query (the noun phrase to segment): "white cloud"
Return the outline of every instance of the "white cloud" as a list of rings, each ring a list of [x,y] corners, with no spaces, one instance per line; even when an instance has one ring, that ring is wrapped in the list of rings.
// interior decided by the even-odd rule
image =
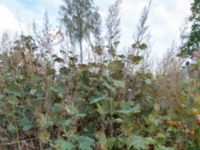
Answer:
[[[149,19],[150,29],[152,36],[155,41],[154,47],[153,48],[153,52],[154,56],[159,56],[157,57],[163,56],[167,49],[171,44],[171,43],[174,39],[177,43],[179,38],[180,32],[180,28],[181,26],[184,22],[185,18],[189,16],[190,12],[190,3],[192,3],[188,0],[175,0],[177,1],[171,0],[166,1],[160,0],[154,0],[151,8],[150,15]]]
[[[4,5],[0,5],[0,21],[1,19],[0,26],[0,32],[9,31],[13,32],[18,31],[20,30],[20,26],[17,20],[12,12],[5,6]]]
[[[53,6],[57,6],[62,3],[62,0],[41,0],[41,2],[46,4],[49,5]]]

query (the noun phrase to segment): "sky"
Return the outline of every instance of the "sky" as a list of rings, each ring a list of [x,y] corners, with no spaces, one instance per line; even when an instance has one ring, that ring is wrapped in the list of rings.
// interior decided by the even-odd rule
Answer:
[[[170,46],[173,41],[178,44],[180,32],[180,28],[182,27],[184,23],[186,18],[190,15],[190,6],[191,0],[152,0],[149,16],[147,21],[147,25],[149,25],[149,32],[151,35],[152,50],[152,54],[157,58],[161,58]],[[18,31],[18,32],[23,31],[28,34],[31,30],[33,20],[34,21],[39,24],[41,24],[43,20],[44,12],[47,11],[50,19],[50,23],[54,26],[59,25],[59,7],[62,3],[62,0],[0,0],[0,36],[3,31],[7,31],[11,33]],[[133,44],[133,37],[143,9],[148,4],[149,0],[123,0],[121,7],[120,13],[121,19],[121,44],[120,48],[122,49],[124,44],[126,46]],[[113,4],[115,0],[94,0],[94,2],[99,8],[103,20],[105,20],[107,12],[108,7]]]

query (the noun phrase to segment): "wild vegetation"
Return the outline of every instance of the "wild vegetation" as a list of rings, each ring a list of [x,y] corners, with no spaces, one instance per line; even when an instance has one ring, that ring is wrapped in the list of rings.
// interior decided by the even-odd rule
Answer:
[[[179,58],[176,54],[192,55],[194,51],[198,52],[199,45],[190,51],[188,48],[194,35],[199,35],[198,31],[192,30],[190,35],[186,36],[180,50],[176,52],[173,47],[168,53],[161,63],[156,71],[150,69],[149,53],[150,45],[148,39],[148,27],[146,23],[151,2],[145,7],[140,19],[133,42],[127,52],[119,55],[118,52],[120,40],[120,20],[119,16],[121,0],[117,0],[109,9],[106,24],[107,29],[106,36],[102,36],[101,17],[96,7],[91,0],[64,0],[60,10],[61,21],[66,30],[64,36],[59,29],[59,35],[65,38],[55,44],[54,41],[57,37],[50,34],[50,27],[47,12],[45,15],[44,24],[44,28],[41,32],[34,23],[33,35],[21,35],[14,40],[10,40],[7,34],[3,35],[1,46],[4,50],[0,55],[0,149],[11,150],[33,150],[37,149],[54,150],[148,150],[200,150],[200,84],[199,73],[200,63],[197,56],[196,63],[190,66],[188,70],[189,79],[186,79],[181,69],[181,62]],[[195,9],[191,18],[199,17],[199,12],[200,0],[195,0],[192,4],[192,10]],[[90,58],[88,63],[84,58],[84,54],[87,52]],[[80,52],[76,53],[77,45]]]

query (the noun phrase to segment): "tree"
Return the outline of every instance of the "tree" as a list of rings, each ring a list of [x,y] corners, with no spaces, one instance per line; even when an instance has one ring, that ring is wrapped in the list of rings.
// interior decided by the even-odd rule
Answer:
[[[189,20],[192,24],[191,28],[191,32],[186,37],[186,41],[184,42],[182,47],[181,48],[181,53],[184,54],[192,55],[192,53],[200,48],[200,0],[194,0],[192,4],[191,5],[191,11],[192,13],[189,19]]]
[[[90,43],[92,51],[94,56],[94,60],[95,62],[97,61],[97,57],[100,57],[98,58],[102,59],[103,51],[104,53],[103,49],[104,45],[103,47],[102,29],[102,26],[101,28],[102,22],[101,17],[98,11],[98,8],[94,13],[93,15],[92,24],[91,37],[88,38],[88,42]]]
[[[33,26],[33,31],[35,38],[37,41],[38,45],[40,45],[40,50],[42,54],[42,55],[49,54],[51,55],[52,48],[52,44],[50,34],[49,36],[51,25],[49,21],[49,16],[47,11],[45,11],[44,14],[44,19],[42,31],[38,31],[37,25],[34,21]]]
[[[114,4],[109,7],[108,11],[108,15],[106,21],[107,31],[107,35],[106,37],[108,41],[108,52],[113,56],[115,56],[115,53],[119,44],[120,32],[121,32],[120,29],[120,20],[121,22],[119,15],[120,7],[120,3],[121,5],[122,0],[116,0]]]
[[[69,37],[72,45],[74,45],[77,43],[79,44],[80,52],[80,62],[83,63],[83,43],[84,39],[86,39],[90,33],[92,26],[92,21],[93,13],[95,12],[95,8],[93,2],[93,0],[63,0],[63,4],[60,8],[61,20],[64,25],[66,28],[66,33]]]

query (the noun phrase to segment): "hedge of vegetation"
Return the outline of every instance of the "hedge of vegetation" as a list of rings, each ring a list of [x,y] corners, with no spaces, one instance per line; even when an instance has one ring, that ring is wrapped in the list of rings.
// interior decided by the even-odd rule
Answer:
[[[141,67],[134,72],[131,69],[142,60],[129,57],[115,56],[114,60],[97,63],[78,64],[76,57],[69,57],[69,61],[66,67],[61,67],[57,73],[54,66],[55,61],[61,62],[62,59],[54,55],[52,63],[45,59],[41,62],[39,55],[34,55],[33,46],[34,48],[33,39],[22,35],[21,38],[15,42],[15,46],[13,50],[9,52],[5,52],[0,55],[0,128],[0,145],[1,149],[47,149],[70,150],[77,149],[84,150],[97,149],[95,150],[148,149],[166,150],[177,149],[189,149],[194,150],[199,149],[200,131],[200,123],[198,115],[200,108],[200,82],[196,79],[192,79],[189,83],[185,83],[179,71],[171,67],[164,75],[157,73],[156,75]]]
[[[58,48],[51,43],[47,15],[45,22],[45,27],[43,32],[37,32],[36,26],[34,26],[34,35],[22,35],[13,40],[9,41],[8,36],[4,35],[0,46],[4,48],[0,56],[0,149],[4,150],[98,150],[200,150],[200,86],[199,71],[200,61],[190,67],[189,72],[190,79],[186,80],[180,68],[180,63],[174,53],[168,55],[159,65],[160,71],[155,72],[149,68],[147,53],[150,48],[145,40],[147,27],[146,22],[149,9],[145,9],[140,21],[134,44],[129,48],[129,52],[122,55],[117,54],[120,32],[119,25],[120,21],[118,17],[120,0],[110,7],[107,23],[108,29],[115,29],[108,34],[107,45],[103,45],[97,21],[96,28],[81,38],[87,42],[85,38],[89,34],[93,35],[92,41],[89,41],[88,46],[94,58],[85,64],[82,54],[81,60],[67,47]],[[82,40],[80,40],[76,44],[64,42],[64,46],[68,44],[75,48],[80,44],[80,52],[83,54]],[[77,39],[76,35],[66,33],[66,37],[71,36]],[[98,22],[98,12],[93,12]],[[58,52],[53,55],[53,51]]]

